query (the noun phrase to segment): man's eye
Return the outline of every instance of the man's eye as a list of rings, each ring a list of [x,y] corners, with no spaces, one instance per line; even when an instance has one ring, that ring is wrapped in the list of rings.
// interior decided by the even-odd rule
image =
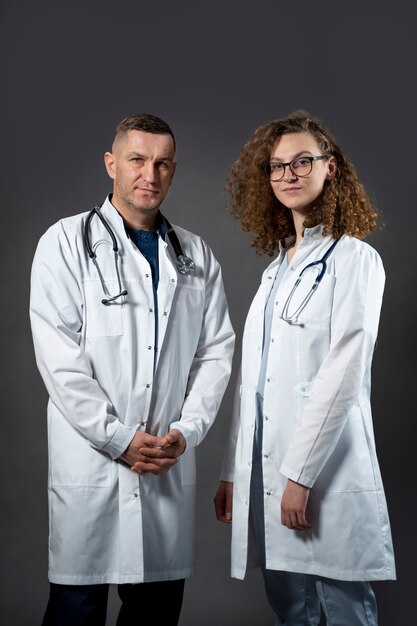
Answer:
[[[160,169],[168,169],[169,167],[169,163],[167,162],[162,161],[161,163],[160,161],[158,165]]]
[[[143,162],[143,159],[140,157],[133,157],[131,160],[134,162],[139,163]]]

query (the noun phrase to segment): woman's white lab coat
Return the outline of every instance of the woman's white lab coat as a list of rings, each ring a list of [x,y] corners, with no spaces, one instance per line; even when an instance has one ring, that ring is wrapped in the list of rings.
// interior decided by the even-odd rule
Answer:
[[[48,407],[50,536],[49,541],[49,580],[63,584],[129,583],[183,578],[192,575],[194,566],[195,498],[196,477],[195,448],[203,439],[214,420],[229,378],[234,342],[219,265],[209,248],[200,237],[176,227],[183,249],[195,262],[197,272],[184,276],[176,272],[176,256],[170,244],[159,237],[158,350],[154,349],[155,328],[152,277],[149,264],[127,236],[122,219],[107,198],[101,210],[116,235],[120,251],[119,264],[123,287],[129,295],[106,306],[101,302],[104,295],[97,269],[87,255],[83,240],[83,231],[87,213],[64,219],[48,229],[40,241],[33,261],[30,312],[37,363],[50,397]],[[173,469],[164,475],[136,474],[118,460],[137,430],[161,436],[171,428],[180,429],[187,441],[186,451]],[[99,270],[111,295],[119,292],[110,237],[96,216],[90,224],[90,238],[97,255]]]
[[[376,339],[385,279],[384,269],[378,253],[366,243],[354,238],[344,236],[329,257],[323,280],[295,323],[289,323],[281,317],[288,296],[301,270],[308,264],[321,258],[332,243],[331,237],[323,237],[321,226],[305,230],[305,236],[283,277],[276,294],[264,393],[263,416],[263,463],[266,563],[267,569],[313,574],[340,580],[375,580],[396,578],[388,513],[375,448],[370,403],[371,365]],[[247,566],[257,564],[249,512],[251,469],[256,410],[256,392],[261,359],[265,304],[278,268],[285,254],[283,249],[263,274],[261,284],[248,313],[243,336],[241,382],[238,386],[232,425],[232,435],[221,478],[234,481],[232,541],[232,577],[244,578]],[[280,524],[281,496],[289,478],[311,488],[307,512],[313,528],[307,531],[293,531]],[[306,272],[288,307],[288,315],[292,314],[308,293],[317,271]]]

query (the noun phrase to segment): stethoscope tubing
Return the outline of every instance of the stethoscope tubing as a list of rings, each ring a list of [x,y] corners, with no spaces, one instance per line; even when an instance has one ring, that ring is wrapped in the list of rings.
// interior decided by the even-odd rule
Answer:
[[[334,249],[340,239],[340,238],[334,240],[321,259],[312,262],[306,265],[301,271],[290,293],[289,294],[283,307],[281,316],[283,320],[291,324],[298,324],[298,316],[304,309],[319,285],[327,269],[327,259]],[[307,269],[321,265],[321,270],[317,275],[313,284],[310,290],[298,307],[295,312],[290,315],[289,312],[289,306],[294,294],[300,283],[303,275]]]
[[[102,299],[101,302],[106,305],[129,293],[122,286],[118,263],[118,255],[119,251],[117,241],[114,232],[101,212],[102,204],[98,204],[91,209],[87,216],[83,232],[83,242],[88,255],[93,262],[97,269],[104,293],[107,297]],[[97,261],[96,254],[92,248],[89,233],[90,225],[91,221],[95,215],[98,217],[110,236],[114,254],[115,270],[118,282],[119,289],[119,293],[111,297],[107,291]],[[177,269],[179,273],[186,275],[191,271],[195,271],[195,265],[191,258],[185,255],[177,235],[174,229],[166,217],[160,213],[161,218],[166,226],[169,239],[177,258]]]

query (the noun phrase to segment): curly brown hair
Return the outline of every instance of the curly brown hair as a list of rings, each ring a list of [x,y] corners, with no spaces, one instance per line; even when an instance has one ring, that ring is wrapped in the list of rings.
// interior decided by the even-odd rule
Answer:
[[[332,235],[335,239],[345,234],[359,238],[363,238],[370,234],[377,225],[377,211],[373,208],[369,197],[352,164],[339,147],[331,133],[322,126],[322,121],[303,110],[297,110],[284,119],[275,120],[256,129],[249,141],[243,145],[239,158],[232,165],[225,188],[226,192],[231,195],[232,201],[228,208],[231,214],[241,222],[243,230],[252,234],[253,238],[252,243],[259,255],[265,254],[272,256],[288,236],[296,234],[291,212],[275,196],[270,183],[263,172],[262,167],[269,162],[271,151],[278,138],[285,134],[307,132],[313,135],[324,155],[333,156],[337,163],[336,176],[331,180],[326,180],[323,190],[305,218],[304,227],[310,228],[319,224],[323,224],[323,235]]]

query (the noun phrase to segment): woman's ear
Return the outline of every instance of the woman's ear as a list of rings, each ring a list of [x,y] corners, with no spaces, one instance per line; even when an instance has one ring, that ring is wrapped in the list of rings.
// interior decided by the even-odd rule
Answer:
[[[328,180],[330,180],[334,178],[336,174],[337,168],[337,162],[335,157],[331,156],[328,162],[328,172],[326,178]]]

